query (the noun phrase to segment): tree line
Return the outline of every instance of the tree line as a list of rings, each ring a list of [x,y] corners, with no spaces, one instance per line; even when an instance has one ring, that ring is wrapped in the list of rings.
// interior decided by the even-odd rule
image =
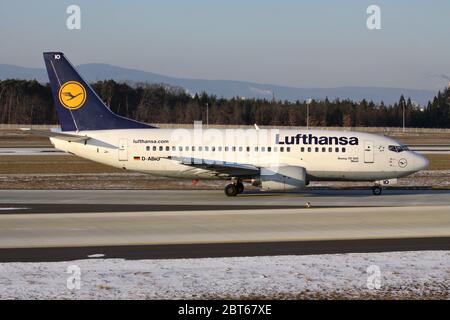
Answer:
[[[307,104],[303,101],[284,101],[261,99],[246,99],[239,97],[228,99],[204,93],[191,95],[181,88],[173,87],[162,84],[137,84],[119,83],[112,80],[93,82],[92,87],[112,110],[120,115],[148,123],[191,123],[196,120],[202,120],[205,124],[207,109],[209,124],[223,124],[250,125],[255,123],[259,125],[300,126],[306,125]],[[398,102],[391,105],[364,100],[356,102],[347,99],[325,100],[313,100],[309,106],[309,126],[342,126],[346,127],[365,126],[401,127],[403,122],[403,110],[405,110],[405,122],[408,127],[450,128],[450,89],[445,89],[424,107],[417,106],[408,98],[401,96]],[[0,123],[11,124],[57,124],[57,118],[49,84],[42,84],[36,81],[18,80],[0,80]]]

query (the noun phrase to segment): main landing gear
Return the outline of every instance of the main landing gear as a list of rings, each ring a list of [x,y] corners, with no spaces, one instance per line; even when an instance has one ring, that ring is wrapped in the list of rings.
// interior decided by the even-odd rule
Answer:
[[[377,185],[376,185],[372,187],[372,191],[373,195],[376,195],[377,196],[382,194],[382,187],[381,187]]]
[[[237,181],[237,182],[229,184],[225,187],[224,191],[227,196],[231,197],[241,193],[244,191],[244,186],[242,182],[241,181]]]

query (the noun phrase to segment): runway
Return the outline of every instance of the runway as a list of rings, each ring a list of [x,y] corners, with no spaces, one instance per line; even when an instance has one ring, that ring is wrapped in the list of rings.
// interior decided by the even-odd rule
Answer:
[[[368,190],[309,190],[301,194],[282,194],[246,193],[234,198],[226,198],[221,191],[177,191],[173,190],[143,191],[107,190],[103,191],[89,190],[82,191],[76,190],[0,190],[0,261],[59,261],[66,258],[85,258],[91,254],[100,254],[104,257],[143,258],[281,254],[292,254],[410,250],[437,250],[450,249],[450,191],[416,190],[387,190],[385,195],[378,197],[370,195]],[[304,207],[306,202],[311,202],[311,208]]]
[[[217,209],[228,206],[303,206],[309,201],[312,207],[319,207],[323,206],[330,207],[406,206],[450,205],[450,190],[426,190],[386,189],[380,197],[373,196],[369,189],[312,190],[308,189],[300,193],[275,193],[253,192],[248,191],[236,197],[226,197],[222,191],[218,190],[0,190],[0,204],[79,204],[92,205],[96,204],[121,205],[158,205],[177,206],[181,205],[200,206],[213,206]]]

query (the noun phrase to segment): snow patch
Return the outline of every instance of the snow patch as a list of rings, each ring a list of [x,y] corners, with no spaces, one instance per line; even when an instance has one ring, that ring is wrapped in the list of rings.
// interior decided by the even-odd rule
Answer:
[[[159,260],[140,260],[130,261],[119,259],[97,259],[47,263],[0,263],[0,299],[182,299],[264,297],[277,298],[378,298],[450,298],[450,251],[418,251],[414,252],[365,253],[323,255],[248,257]],[[380,289],[369,289],[369,285],[374,276],[378,276]],[[75,279],[80,281],[80,289],[68,289],[67,284]],[[378,275],[370,270],[380,270]],[[79,270],[81,274],[75,274],[73,270]]]

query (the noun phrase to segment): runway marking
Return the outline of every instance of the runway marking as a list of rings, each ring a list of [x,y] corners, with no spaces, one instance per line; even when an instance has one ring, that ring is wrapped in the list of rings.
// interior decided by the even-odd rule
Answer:
[[[4,211],[17,210],[28,210],[31,208],[23,207],[0,207],[0,211]]]
[[[92,254],[87,256],[89,258],[102,258],[106,256],[103,254]]]

